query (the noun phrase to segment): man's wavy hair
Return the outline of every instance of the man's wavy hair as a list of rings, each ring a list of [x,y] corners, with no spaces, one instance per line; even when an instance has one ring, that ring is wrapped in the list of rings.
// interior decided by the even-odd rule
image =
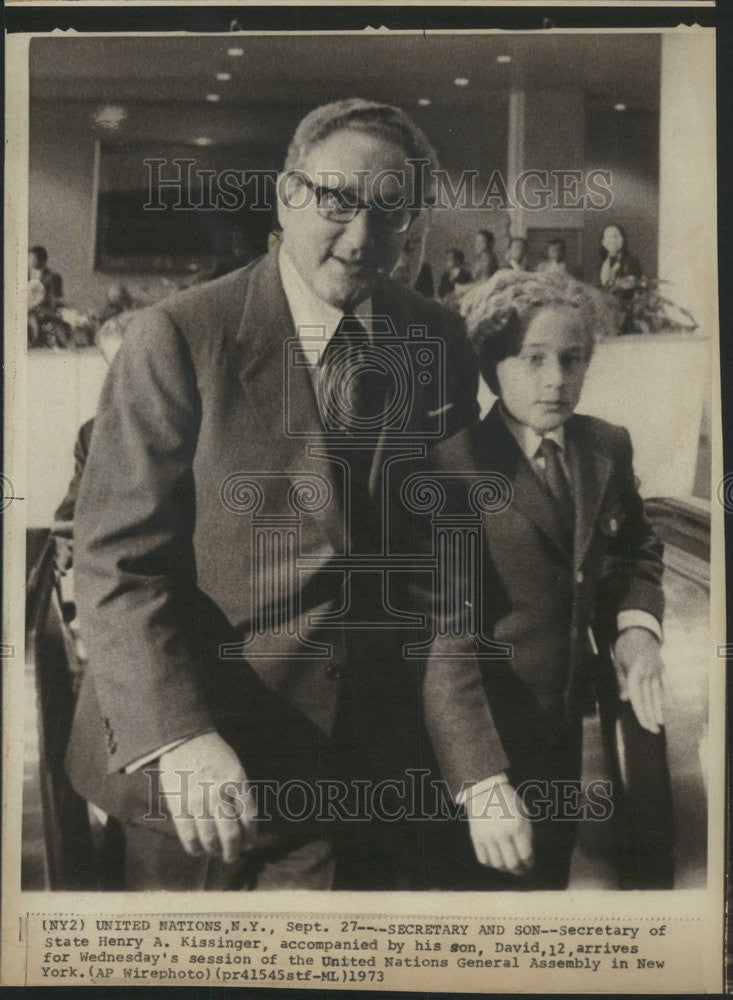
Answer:
[[[598,290],[576,279],[550,271],[528,272],[507,269],[499,271],[490,279],[478,286],[471,295],[465,314],[469,338],[478,356],[480,369],[491,391],[498,395],[497,366],[503,359],[519,354],[529,325],[534,316],[544,308],[554,306],[570,308],[579,312],[586,335],[587,359],[591,358],[597,340],[612,334],[613,326],[611,314]]]
[[[298,126],[289,145],[284,165],[285,172],[298,170],[313,147],[338,131],[350,130],[376,136],[394,143],[405,151],[407,161],[428,161],[424,167],[414,166],[414,176],[427,182],[425,189],[413,193],[427,204],[434,202],[434,174],[439,168],[439,160],[436,152],[422,131],[402,109],[396,107],[360,98],[350,98],[317,107],[306,115]]]

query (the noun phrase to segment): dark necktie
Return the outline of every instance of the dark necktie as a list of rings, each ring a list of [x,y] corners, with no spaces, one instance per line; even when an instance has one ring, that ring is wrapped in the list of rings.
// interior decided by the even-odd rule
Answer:
[[[377,348],[371,343],[366,329],[355,316],[345,315],[322,353],[315,381],[316,396],[324,430],[324,439],[330,460],[340,468],[337,479],[341,486],[347,538],[346,552],[357,561],[345,571],[343,579],[343,605],[357,619],[379,613],[379,575],[358,571],[358,557],[381,552],[381,525],[377,503],[370,491],[370,480],[376,446],[382,424],[387,390]],[[375,704],[380,704],[372,688],[372,672],[360,668],[360,658],[365,643],[363,630],[349,627],[348,621],[341,625],[344,660],[342,665],[338,712],[333,732],[338,757],[351,762],[347,766],[349,775],[361,773],[369,758]]]
[[[553,439],[543,437],[537,453],[545,459],[544,477],[546,486],[555,501],[562,519],[571,537],[574,530],[575,518],[575,506],[569,484],[560,460],[560,447]]]
[[[345,315],[323,351],[317,375],[316,390],[320,412],[326,433],[350,435],[373,445],[380,431],[385,402],[386,382],[386,371],[375,346],[370,344],[367,330],[355,316]]]
[[[347,480],[351,485],[353,500],[360,490],[367,491],[375,451],[383,423],[389,383],[384,361],[380,356],[379,346],[371,343],[366,329],[356,317],[347,314],[341,321],[322,354],[316,377],[316,394],[329,452],[333,458],[341,461],[346,469]]]

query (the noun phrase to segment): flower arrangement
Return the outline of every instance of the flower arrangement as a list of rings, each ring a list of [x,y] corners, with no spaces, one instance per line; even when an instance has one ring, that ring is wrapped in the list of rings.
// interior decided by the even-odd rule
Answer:
[[[678,305],[661,293],[660,287],[668,282],[629,275],[617,278],[611,287],[604,292],[615,320],[616,334],[650,334],[676,332],[692,332],[698,328],[698,324],[690,312]]]
[[[85,347],[94,344],[95,325],[92,317],[60,304],[46,305],[31,281],[28,290],[28,343],[30,347],[44,347],[54,349],[63,349],[71,347]]]

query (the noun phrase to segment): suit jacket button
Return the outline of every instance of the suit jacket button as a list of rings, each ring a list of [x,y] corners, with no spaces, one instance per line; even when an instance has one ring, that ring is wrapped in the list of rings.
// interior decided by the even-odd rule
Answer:
[[[611,518],[609,522],[609,528],[611,532],[615,534],[618,530],[618,523],[615,518]]]
[[[335,680],[339,679],[341,675],[341,672],[337,665],[330,664],[326,669],[327,676],[332,679]]]

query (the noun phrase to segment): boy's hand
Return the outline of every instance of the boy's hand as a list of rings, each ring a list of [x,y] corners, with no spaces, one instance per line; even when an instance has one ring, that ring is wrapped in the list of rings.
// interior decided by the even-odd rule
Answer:
[[[471,838],[477,859],[480,864],[515,875],[523,875],[532,867],[533,857],[531,823],[524,814],[520,797],[508,781],[493,785],[485,791],[479,792],[467,799],[466,806]]]
[[[664,723],[662,707],[663,677],[664,665],[660,652],[660,645],[656,637],[647,629],[633,627],[624,630],[617,638],[613,651],[613,656],[619,682],[621,700],[630,700],[639,724],[656,735]]]

